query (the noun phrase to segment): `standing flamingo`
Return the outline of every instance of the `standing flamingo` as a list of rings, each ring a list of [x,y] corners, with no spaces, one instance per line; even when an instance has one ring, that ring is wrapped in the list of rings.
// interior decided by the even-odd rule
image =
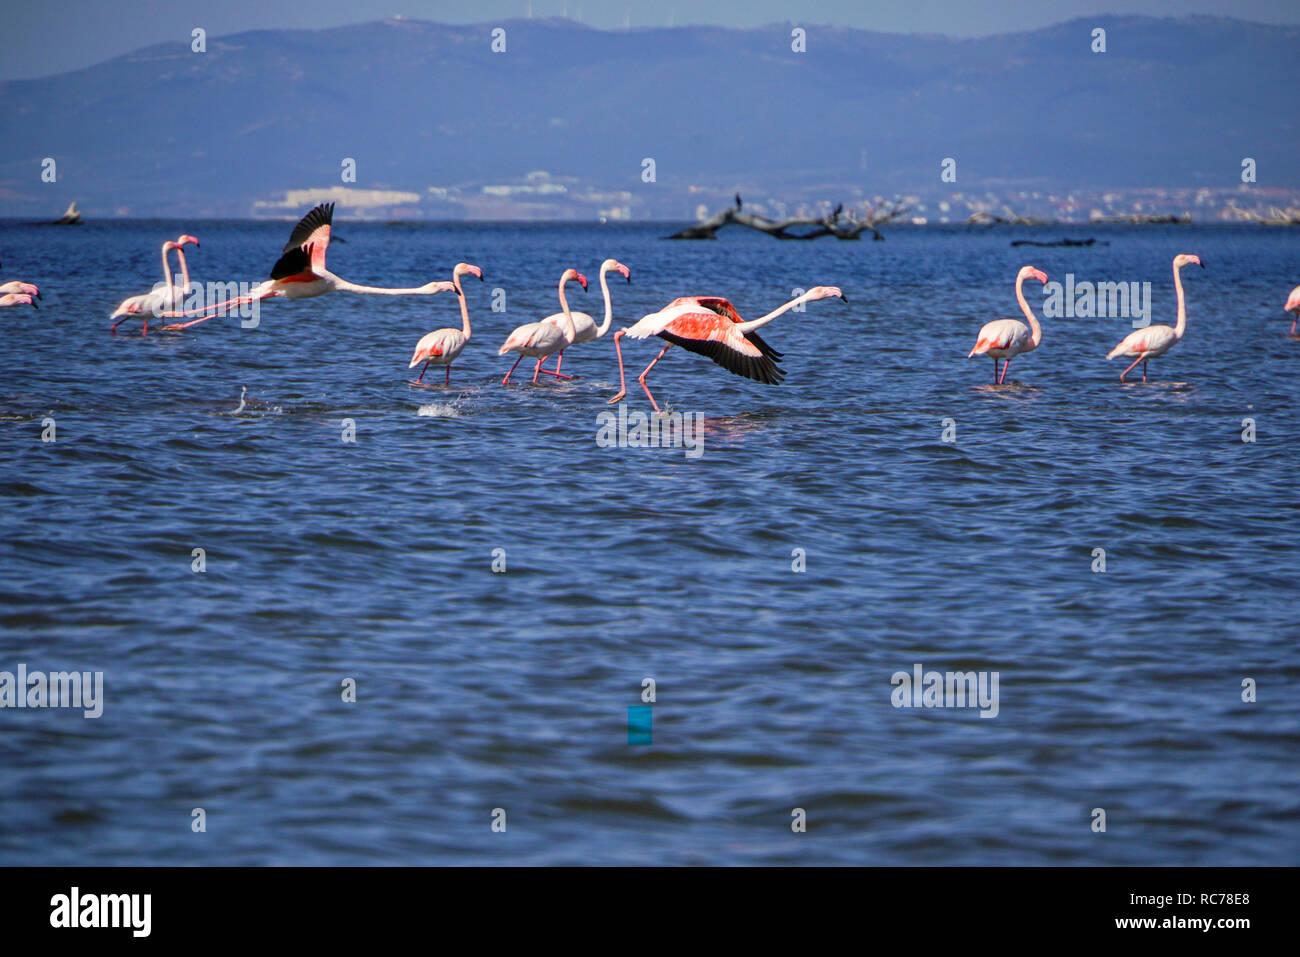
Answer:
[[[625,335],[638,339],[657,336],[666,340],[666,344],[638,378],[655,411],[660,411],[646,383],[646,376],[673,344],[708,357],[731,372],[767,384],[777,384],[785,377],[775,361],[782,357],[758,336],[756,330],[793,308],[807,302],[830,298],[848,299],[837,286],[816,286],[757,320],[744,322],[729,300],[718,297],[681,297],[659,311],[645,316],[632,326],[615,332],[614,341],[620,369],[620,390],[608,403],[613,404],[627,396],[619,339]]]
[[[462,274],[472,274],[483,280],[481,268],[461,261],[453,269],[453,280],[459,299],[462,318],[462,329],[442,328],[429,333],[419,340],[408,368],[413,368],[423,360],[425,364],[418,378],[411,384],[420,385],[429,364],[442,365],[446,368],[445,384],[449,385],[450,364],[460,355],[471,336],[471,329],[466,298],[459,279]]]
[[[498,354],[503,355],[510,351],[519,352],[519,357],[503,379],[502,385],[507,385],[511,375],[524,356],[539,357],[532,381],[536,384],[543,360],[550,355],[562,350],[574,342],[577,332],[565,293],[565,286],[568,281],[578,281],[585,292],[588,286],[587,278],[570,267],[561,276],[558,288],[558,294],[565,323],[564,327],[553,325],[545,320],[522,325],[513,330],[500,348]]]
[[[994,362],[994,384],[999,385],[1004,383],[1007,368],[1012,357],[1038,348],[1042,340],[1042,328],[1026,300],[1022,288],[1025,280],[1032,277],[1045,284],[1049,278],[1045,273],[1030,265],[1026,265],[1019,270],[1015,284],[1015,294],[1023,314],[1028,318],[1029,326],[1015,319],[994,320],[984,325],[979,331],[976,344],[967,356],[990,355]],[[999,378],[998,365],[999,359],[1006,359]]]
[[[454,283],[445,281],[431,282],[419,287],[403,288],[373,287],[350,282],[329,271],[325,264],[326,253],[330,240],[334,203],[324,203],[311,210],[295,227],[279,258],[271,270],[271,278],[260,284],[248,295],[233,298],[207,307],[168,314],[176,318],[193,315],[201,316],[185,323],[173,323],[163,327],[167,331],[182,330],[214,317],[224,309],[269,298],[310,298],[334,291],[374,295],[431,295],[456,289]]]
[[[608,272],[618,270],[630,284],[630,271],[628,267],[614,259],[605,259],[601,265],[599,276],[605,307],[604,317],[599,326],[589,314],[582,312],[571,312],[571,319],[576,330],[574,344],[593,341],[606,334],[613,320],[611,299],[606,277]],[[565,314],[557,313],[541,321],[560,327],[566,322]],[[560,350],[554,372],[544,369],[539,370],[543,373],[559,376],[564,352]]]
[[[1296,337],[1297,320],[1300,320],[1300,286],[1297,286],[1289,295],[1283,310],[1293,314],[1293,321],[1290,333],[1291,337]],[[0,287],[0,291],[4,291],[4,287]]]
[[[11,293],[0,296],[0,307],[6,307],[15,305],[28,304],[38,309],[32,295],[23,293]]]
[[[1175,328],[1164,325],[1153,325],[1131,332],[1106,355],[1108,360],[1118,356],[1135,357],[1133,362],[1120,374],[1120,381],[1125,383],[1125,377],[1139,362],[1143,363],[1143,384],[1147,381],[1147,361],[1151,358],[1161,356],[1182,339],[1185,333],[1186,321],[1184,294],[1179,271],[1184,265],[1193,264],[1204,267],[1198,256],[1189,254],[1180,254],[1173,259],[1173,270],[1177,301],[1177,319]]]
[[[198,238],[183,233],[177,240],[164,242],[161,248],[162,266],[165,285],[159,284],[149,293],[129,297],[120,304],[109,318],[119,320],[110,327],[111,332],[128,319],[137,316],[143,319],[142,334],[147,334],[149,316],[157,317],[169,310],[180,308],[189,285],[189,274],[183,250],[185,244],[190,243],[199,246]],[[177,251],[183,275],[183,284],[179,291],[175,288],[174,277],[169,266],[168,253],[171,249]]]

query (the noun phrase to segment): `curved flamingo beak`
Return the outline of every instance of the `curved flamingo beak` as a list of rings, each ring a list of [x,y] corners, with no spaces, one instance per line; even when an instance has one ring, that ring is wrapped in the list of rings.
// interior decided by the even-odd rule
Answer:
[[[197,238],[188,234],[182,234],[177,241],[177,249],[187,244],[192,244],[199,248],[199,242]]]
[[[1032,276],[1045,285],[1048,281],[1048,277],[1044,271],[1036,269],[1032,271]]]
[[[588,280],[582,273],[575,273],[575,277],[585,292],[588,288]]]
[[[616,268],[625,278],[630,285],[630,269],[626,266],[620,263],[619,263]]]

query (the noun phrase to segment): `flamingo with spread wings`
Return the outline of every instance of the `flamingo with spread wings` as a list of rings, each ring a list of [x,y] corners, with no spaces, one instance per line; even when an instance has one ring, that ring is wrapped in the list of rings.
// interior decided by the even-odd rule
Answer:
[[[449,385],[450,365],[462,352],[471,337],[471,327],[466,298],[460,283],[460,275],[471,274],[483,280],[482,270],[474,265],[462,262],[453,267],[453,282],[458,293],[462,319],[462,329],[446,328],[439,329],[425,335],[418,342],[408,368],[413,368],[421,362],[425,363],[418,378],[411,384],[420,385],[429,364],[442,365],[446,368],[445,383]]]
[[[990,355],[994,362],[994,385],[1003,384],[1011,358],[1037,348],[1042,340],[1042,329],[1023,293],[1023,283],[1028,278],[1033,278],[1045,284],[1048,279],[1047,274],[1027,264],[1019,270],[1015,284],[1015,294],[1023,313],[1028,320],[1029,326],[1015,319],[994,320],[984,325],[977,334],[977,342],[966,358],[978,355]],[[1000,359],[1006,360],[999,376],[998,363]]]
[[[250,294],[182,313],[168,313],[169,317],[201,316],[183,323],[172,323],[162,328],[172,331],[182,330],[212,318],[228,308],[271,298],[309,298],[336,291],[373,295],[432,295],[447,291],[456,291],[455,283],[444,281],[431,282],[419,287],[399,288],[377,287],[353,283],[338,276],[326,268],[326,252],[330,241],[334,203],[324,203],[311,210],[296,226],[271,272],[271,278],[258,285]]]
[[[667,341],[665,345],[637,379],[657,413],[659,408],[646,383],[647,374],[673,345],[704,355],[734,374],[767,384],[778,384],[785,375],[776,363],[782,356],[757,335],[757,330],[791,309],[807,302],[830,298],[848,299],[837,286],[816,286],[757,320],[744,322],[730,301],[720,297],[681,297],[659,311],[645,316],[635,324],[615,333],[614,340],[620,371],[620,390],[608,403],[617,403],[627,395],[620,340],[624,336],[639,340],[655,335]]]

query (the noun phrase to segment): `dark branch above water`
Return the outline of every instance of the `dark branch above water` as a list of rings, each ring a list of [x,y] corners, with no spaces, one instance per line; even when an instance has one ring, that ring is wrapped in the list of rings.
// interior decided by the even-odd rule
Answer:
[[[897,220],[907,213],[908,207],[897,201],[885,205],[878,209],[868,206],[863,212],[845,211],[843,203],[838,204],[832,212],[823,216],[799,216],[776,220],[742,211],[742,198],[738,192],[735,197],[735,204],[694,225],[666,238],[673,239],[715,239],[718,230],[728,225],[737,225],[754,229],[781,240],[809,240],[829,235],[842,240],[857,240],[864,231],[871,231],[874,240],[884,240],[883,236],[877,227]],[[791,232],[796,227],[806,227],[805,231]]]

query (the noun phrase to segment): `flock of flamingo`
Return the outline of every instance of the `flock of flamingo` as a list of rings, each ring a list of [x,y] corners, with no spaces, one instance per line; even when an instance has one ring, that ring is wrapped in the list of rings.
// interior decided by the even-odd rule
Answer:
[[[162,325],[164,331],[182,331],[242,305],[270,298],[310,298],[334,291],[393,296],[456,293],[460,304],[462,327],[437,329],[418,340],[408,368],[423,364],[414,385],[422,385],[429,365],[445,367],[445,384],[450,384],[450,368],[471,339],[471,325],[461,277],[471,275],[484,279],[480,267],[462,262],[453,269],[452,279],[406,288],[369,287],[343,279],[325,267],[334,203],[324,203],[311,210],[296,226],[267,279],[246,295],[183,312],[182,307],[191,283],[183,247],[200,243],[189,233],[161,245],[164,281],[151,292],[126,298],[111,315],[113,331],[130,318],[142,319],[142,332],[147,335],[150,318],[185,320]],[[777,362],[783,357],[758,335],[758,330],[783,314],[806,303],[829,298],[848,299],[837,286],[816,286],[758,319],[745,322],[728,299],[712,296],[684,296],[612,336],[619,367],[620,387],[611,404],[626,398],[626,384],[620,340],[658,337],[666,342],[637,379],[656,412],[660,410],[645,378],[673,345],[706,356],[732,373],[766,384],[777,384],[785,377]],[[537,359],[531,382],[543,374],[560,379],[574,378],[560,371],[566,348],[604,337],[614,320],[607,275],[615,270],[630,283],[630,268],[615,259],[605,259],[598,274],[604,301],[604,316],[599,325],[591,315],[570,309],[564,289],[570,281],[587,290],[588,278],[570,267],[562,273],[557,290],[561,311],[513,330],[498,350],[498,356],[513,352],[519,355],[501,382],[505,386],[524,357]],[[1029,325],[1014,319],[999,319],[983,325],[967,358],[986,355],[994,360],[993,383],[1002,386],[1011,359],[1039,347],[1043,330],[1024,295],[1023,284],[1030,277],[1046,284],[1048,276],[1028,264],[1018,271],[1014,294]],[[1164,355],[1185,336],[1186,312],[1180,269],[1190,263],[1204,268],[1198,256],[1182,253],[1172,260],[1177,304],[1176,326],[1150,325],[1130,333],[1109,352],[1106,359],[1121,357],[1134,359],[1120,375],[1120,382],[1141,362],[1146,383],[1148,360]],[[0,307],[27,304],[35,307],[40,294],[35,284],[13,281],[0,284]],[[1291,336],[1300,317],[1299,285],[1289,295],[1283,310],[1292,314]],[[170,268],[169,253],[176,252],[182,276],[178,287]],[[542,368],[549,357],[556,356],[555,369]]]

